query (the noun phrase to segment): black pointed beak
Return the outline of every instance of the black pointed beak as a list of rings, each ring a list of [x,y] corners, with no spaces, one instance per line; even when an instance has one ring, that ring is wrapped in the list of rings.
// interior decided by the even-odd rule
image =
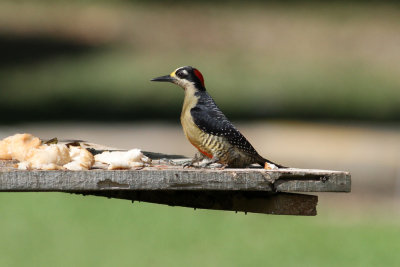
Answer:
[[[164,82],[173,82],[174,80],[174,78],[169,75],[164,75],[166,76],[163,76],[151,79],[151,81]]]

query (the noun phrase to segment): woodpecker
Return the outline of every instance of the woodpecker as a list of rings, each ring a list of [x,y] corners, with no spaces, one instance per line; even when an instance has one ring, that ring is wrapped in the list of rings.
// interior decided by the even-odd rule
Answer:
[[[183,106],[180,118],[184,133],[187,138],[192,145],[197,148],[200,153],[197,153],[189,165],[192,166],[206,158],[210,159],[206,165],[214,163],[219,163],[226,167],[239,168],[243,168],[255,163],[260,165],[267,169],[273,168],[270,164],[280,168],[284,167],[268,160],[259,155],[258,153],[245,137],[239,132],[218,107],[206,90],[203,76],[199,70],[190,66],[185,66],[176,69],[171,74],[152,79],[151,81],[164,82],[171,82],[183,88],[185,92]]]

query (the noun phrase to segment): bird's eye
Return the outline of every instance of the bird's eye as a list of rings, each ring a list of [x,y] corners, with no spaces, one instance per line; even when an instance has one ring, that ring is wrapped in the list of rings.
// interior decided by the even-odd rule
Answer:
[[[176,76],[178,76],[180,78],[184,78],[186,75],[187,74],[186,71],[180,70],[176,72]]]

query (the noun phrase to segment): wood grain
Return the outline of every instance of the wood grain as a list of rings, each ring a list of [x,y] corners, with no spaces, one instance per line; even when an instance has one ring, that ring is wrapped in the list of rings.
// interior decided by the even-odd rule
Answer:
[[[114,171],[102,170],[80,171],[28,171],[10,170],[0,171],[0,191],[42,191],[79,190],[190,190],[198,191],[205,190],[219,190],[230,191],[234,190],[247,191],[288,192],[350,192],[351,185],[350,174],[345,172],[314,170],[290,169],[277,170],[239,169],[212,170],[208,169],[173,169],[159,170],[150,168],[139,170],[118,170]]]
[[[351,192],[351,176],[349,172],[307,169],[289,169],[267,170],[260,168],[235,169],[183,168],[182,164],[189,160],[177,155],[168,155],[157,153],[143,152],[153,159],[153,165],[139,170],[105,170],[104,166],[87,171],[44,171],[40,170],[24,171],[15,169],[15,161],[0,161],[0,192],[40,192],[53,191],[131,200],[178,206],[207,209],[288,215],[316,215],[316,207],[319,197],[312,195],[298,194],[298,192]],[[95,154],[104,151],[100,145],[85,144]]]

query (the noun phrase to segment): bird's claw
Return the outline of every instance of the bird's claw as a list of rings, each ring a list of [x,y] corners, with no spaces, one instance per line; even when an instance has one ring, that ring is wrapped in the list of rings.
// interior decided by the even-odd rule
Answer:
[[[185,168],[192,168],[190,167],[194,168],[198,168],[201,166],[196,166],[193,161],[188,161],[190,162],[187,162],[182,165],[184,169]]]
[[[216,162],[210,161],[208,162],[206,162],[200,165],[199,167],[203,168],[216,169],[220,169],[222,170],[226,168],[228,166],[225,164],[220,163]]]
[[[193,164],[190,160],[189,162],[185,162],[182,166],[184,168],[188,168],[193,166]]]
[[[224,164],[220,164],[223,165],[218,169],[223,170],[229,165]]]

